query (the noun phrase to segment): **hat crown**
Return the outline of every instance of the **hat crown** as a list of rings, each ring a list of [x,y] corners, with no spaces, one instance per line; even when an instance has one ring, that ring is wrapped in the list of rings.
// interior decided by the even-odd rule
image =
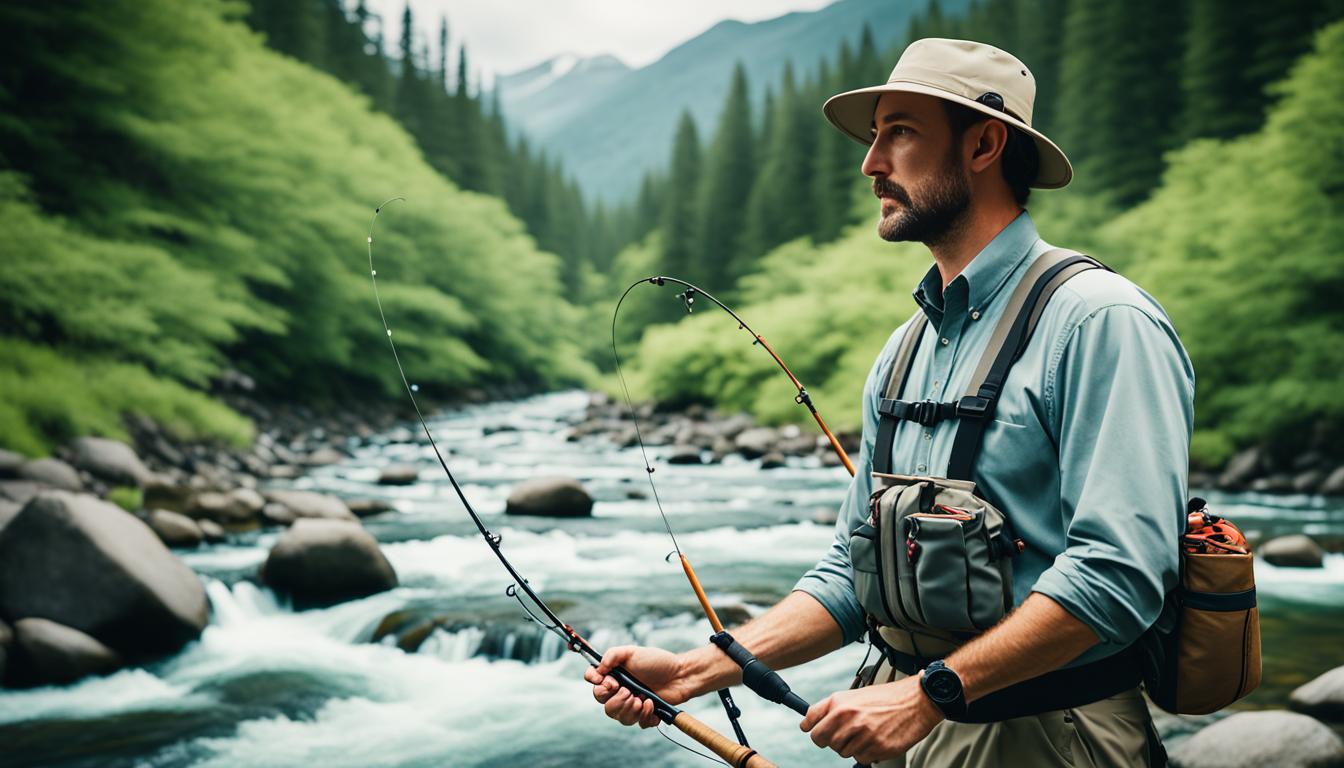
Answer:
[[[1030,127],[1036,87],[1034,78],[1027,66],[1014,56],[998,48],[974,41],[942,38],[924,38],[910,43],[902,54],[888,79],[888,83],[913,83],[941,90],[974,101],[987,93],[996,93],[1002,98],[1004,110]]]

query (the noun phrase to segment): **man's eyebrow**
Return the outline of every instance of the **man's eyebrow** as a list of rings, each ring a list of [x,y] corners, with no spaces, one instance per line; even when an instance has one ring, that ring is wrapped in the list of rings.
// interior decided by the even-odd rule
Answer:
[[[898,111],[887,114],[883,117],[881,123],[885,125],[899,120],[903,120],[911,122],[920,122],[912,113]],[[870,127],[876,133],[877,123],[873,122]]]

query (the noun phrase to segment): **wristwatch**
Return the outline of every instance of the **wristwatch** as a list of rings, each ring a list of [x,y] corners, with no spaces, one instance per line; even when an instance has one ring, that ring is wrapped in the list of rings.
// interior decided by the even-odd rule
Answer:
[[[961,680],[953,670],[947,667],[943,660],[937,660],[930,663],[923,672],[920,682],[921,688],[938,709],[950,720],[955,720],[966,715],[967,705]]]

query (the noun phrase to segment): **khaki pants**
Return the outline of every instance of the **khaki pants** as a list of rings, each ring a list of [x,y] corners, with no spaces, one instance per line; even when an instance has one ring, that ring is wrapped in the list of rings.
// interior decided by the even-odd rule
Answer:
[[[1151,717],[1140,688],[1136,687],[1112,697],[1078,707],[993,723],[973,724],[944,721],[903,757],[874,763],[872,768],[961,768],[1031,766],[1054,768],[1149,768]],[[884,659],[873,681],[878,684],[904,678],[904,674],[890,667]]]

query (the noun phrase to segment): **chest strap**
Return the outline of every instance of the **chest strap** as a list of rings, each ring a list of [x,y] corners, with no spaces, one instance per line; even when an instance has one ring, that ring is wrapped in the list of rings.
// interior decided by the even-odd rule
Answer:
[[[900,400],[901,394],[929,322],[922,309],[913,317],[897,349],[878,408],[879,420],[873,458],[873,472],[892,474],[892,444],[900,421],[910,421],[927,427],[952,419],[959,420],[946,477],[970,481],[984,432],[992,418],[999,394],[1012,365],[1024,352],[1048,300],[1063,283],[1080,272],[1105,266],[1088,256],[1066,249],[1054,249],[1037,258],[1016,286],[962,397],[954,402]]]

